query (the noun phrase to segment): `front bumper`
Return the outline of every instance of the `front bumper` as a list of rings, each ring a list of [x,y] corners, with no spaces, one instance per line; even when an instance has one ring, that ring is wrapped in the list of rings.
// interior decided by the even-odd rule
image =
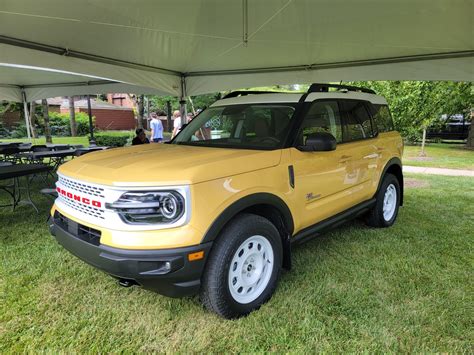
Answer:
[[[76,256],[87,263],[107,273],[116,278],[126,280],[139,285],[146,289],[151,290],[170,297],[179,297],[196,294],[199,290],[201,276],[212,242],[189,247],[157,250],[131,250],[115,248],[100,244],[100,239],[95,240],[83,238],[78,231],[78,224],[70,220],[68,225],[52,216],[49,221],[50,232],[63,247]],[[204,259],[188,261],[188,254],[204,250]]]

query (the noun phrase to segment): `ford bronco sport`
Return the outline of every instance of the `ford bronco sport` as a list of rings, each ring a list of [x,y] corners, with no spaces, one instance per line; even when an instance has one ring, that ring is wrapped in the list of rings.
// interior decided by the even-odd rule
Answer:
[[[139,285],[167,296],[176,297],[198,293],[205,306],[223,317],[232,318],[247,314],[267,301],[275,290],[281,269],[291,267],[291,247],[356,216],[363,216],[371,227],[388,227],[393,224],[403,200],[403,181],[401,159],[403,147],[400,135],[394,130],[386,100],[366,88],[314,83],[305,94],[246,92],[233,92],[198,115],[168,144],[153,144],[113,149],[89,154],[66,163],[59,168],[57,186],[58,197],[51,211],[50,230],[60,244],[79,258],[118,279],[122,286]]]

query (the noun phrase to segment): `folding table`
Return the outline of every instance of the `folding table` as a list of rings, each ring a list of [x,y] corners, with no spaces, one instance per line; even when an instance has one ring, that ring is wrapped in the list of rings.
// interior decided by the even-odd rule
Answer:
[[[0,186],[0,190],[7,192],[12,198],[12,203],[0,206],[1,207],[13,206],[13,210],[20,204],[31,204],[38,213],[38,209],[31,199],[29,186],[30,182],[28,176],[50,171],[52,167],[41,164],[14,164],[16,165],[4,166],[0,166],[0,180],[13,180],[14,183]],[[20,177],[25,177],[25,186],[21,186],[20,181]],[[22,199],[21,192],[25,191],[26,195],[25,199]]]

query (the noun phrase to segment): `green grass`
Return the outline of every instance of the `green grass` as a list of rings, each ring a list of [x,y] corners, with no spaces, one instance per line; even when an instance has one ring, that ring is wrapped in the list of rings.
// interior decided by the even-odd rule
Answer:
[[[50,201],[36,193],[33,198],[40,203],[41,213],[37,214],[29,207],[23,206],[13,213],[5,208],[0,210],[1,235],[0,304],[0,353],[32,351],[100,352],[253,352],[257,351],[300,352],[449,352],[453,353],[472,352],[473,336],[473,273],[474,187],[472,178],[410,175],[428,186],[407,189],[405,202],[396,224],[390,229],[369,229],[356,220],[293,250],[294,266],[292,272],[284,272],[275,296],[259,310],[244,318],[232,321],[224,320],[202,309],[197,298],[171,299],[137,288],[122,288],[111,278],[78,260],[57,244],[49,234],[45,224]]]
[[[406,145],[404,149],[403,162],[406,165],[426,167],[451,168],[456,169],[463,169],[474,170],[474,151],[472,150],[466,149],[464,144],[429,143],[425,148],[426,156],[425,158],[420,158],[421,146],[410,146]]]
[[[80,137],[53,137],[52,140],[54,144],[66,144],[77,145],[81,144],[85,146],[89,146],[89,136],[84,136]],[[13,139],[6,139],[0,138],[0,142],[23,142],[27,143],[30,142],[27,138]],[[44,137],[41,137],[30,141],[34,144],[46,144],[46,141]]]

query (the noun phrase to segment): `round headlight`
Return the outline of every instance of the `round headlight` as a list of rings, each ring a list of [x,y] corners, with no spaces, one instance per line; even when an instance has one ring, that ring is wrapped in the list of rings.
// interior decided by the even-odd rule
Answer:
[[[180,203],[177,198],[177,197],[172,194],[168,194],[164,196],[161,199],[160,211],[164,217],[170,219],[174,219],[180,214],[181,210],[179,205]]]

